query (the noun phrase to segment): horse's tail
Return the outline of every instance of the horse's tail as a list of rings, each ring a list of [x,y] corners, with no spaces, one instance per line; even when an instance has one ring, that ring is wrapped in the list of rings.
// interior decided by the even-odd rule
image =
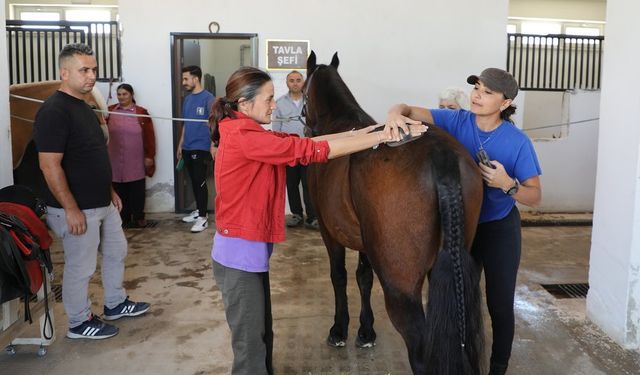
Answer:
[[[464,227],[464,210],[462,198],[462,191],[458,156],[444,145],[440,144],[433,147],[431,168],[436,182],[443,239],[442,248],[431,271],[426,321],[426,361],[429,365],[429,374],[467,375],[483,373],[483,342],[482,317],[480,307],[479,272],[471,256],[465,248]]]

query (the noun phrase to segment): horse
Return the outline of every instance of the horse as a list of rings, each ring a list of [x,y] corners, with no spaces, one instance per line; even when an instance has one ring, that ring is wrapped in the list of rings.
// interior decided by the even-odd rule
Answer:
[[[483,191],[482,179],[477,166],[467,151],[451,135],[431,124],[429,130],[422,136],[399,147],[385,145],[308,167],[309,190],[318,217],[321,235],[328,252],[335,299],[334,323],[329,332],[327,344],[337,347],[344,346],[347,337],[349,318],[346,290],[345,247],[360,252],[356,275],[361,297],[360,325],[356,345],[360,347],[373,347],[376,337],[370,299],[374,270],[384,291],[386,310],[391,321],[405,342],[413,374],[482,374],[484,363],[482,316],[480,308],[479,269],[469,253],[478,221]],[[316,64],[316,55],[312,51],[307,62],[307,80],[304,88],[306,125],[315,136],[363,128],[376,123],[359,105],[337,71],[339,60],[336,52],[329,65]],[[426,315],[422,303],[422,291],[425,278],[429,272],[429,292]]]
[[[31,83],[17,84],[9,86],[10,98],[10,106],[12,158],[14,179],[14,183],[30,187],[40,198],[47,187],[39,167],[37,153],[33,139],[33,125],[36,114],[43,101],[53,94],[60,87],[61,81],[54,80]],[[92,107],[106,111],[107,105],[101,93],[94,87],[91,93],[87,93],[83,99]],[[106,139],[108,140],[108,132],[105,120],[101,113],[96,112]]]

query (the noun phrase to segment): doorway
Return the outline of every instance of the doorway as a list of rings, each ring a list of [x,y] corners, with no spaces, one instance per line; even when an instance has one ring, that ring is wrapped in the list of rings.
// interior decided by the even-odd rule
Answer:
[[[202,82],[203,87],[215,96],[224,95],[226,82],[231,74],[241,66],[258,66],[258,45],[257,34],[193,33],[171,33],[172,107],[174,118],[181,118],[183,101],[188,93],[181,86],[182,68],[191,65],[196,65],[200,67],[203,73]],[[179,171],[174,168],[174,192],[176,212],[190,212],[196,208],[190,180],[185,169]],[[213,178],[213,162],[211,162],[207,177],[207,184],[209,193],[208,210],[213,212],[214,204],[215,190]],[[173,144],[174,162],[176,149],[182,129],[182,122],[173,120]]]

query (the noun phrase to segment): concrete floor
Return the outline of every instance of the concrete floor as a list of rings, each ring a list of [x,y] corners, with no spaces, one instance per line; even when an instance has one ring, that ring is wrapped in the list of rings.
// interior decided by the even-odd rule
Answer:
[[[54,313],[57,338],[43,358],[37,357],[37,346],[19,346],[14,357],[0,352],[0,375],[39,374],[57,375],[78,374],[229,374],[232,357],[221,298],[212,278],[210,252],[213,226],[201,234],[188,233],[189,225],[180,223],[176,214],[148,215],[159,222],[156,228],[126,230],[130,250],[127,261],[126,286],[132,299],[152,302],[152,308],[146,316],[115,321],[121,334],[103,342],[65,339],[66,321],[62,303],[55,304]],[[523,227],[523,254],[516,296],[516,334],[509,374],[538,375],[591,374],[640,374],[640,353],[621,349],[585,318],[585,299],[555,299],[540,284],[587,283],[591,226],[586,226]],[[287,242],[277,246],[272,261],[271,277],[275,339],[274,361],[276,374],[410,374],[404,343],[387,319],[381,290],[376,280],[372,298],[378,336],[377,346],[372,349],[358,349],[353,345],[359,308],[355,278],[350,279],[351,313],[350,341],[345,349],[327,347],[325,340],[333,315],[333,295],[328,272],[328,259],[318,232],[304,229],[289,230]],[[90,287],[95,312],[102,311],[102,295],[99,272],[95,274]],[[52,249],[59,283],[62,271],[62,254],[57,241]],[[350,252],[349,267],[355,273],[356,253]],[[33,336],[38,336],[35,325],[29,329]]]

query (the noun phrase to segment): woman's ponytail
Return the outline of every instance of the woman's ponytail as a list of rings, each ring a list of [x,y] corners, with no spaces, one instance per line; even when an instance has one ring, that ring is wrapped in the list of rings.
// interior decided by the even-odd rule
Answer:
[[[226,97],[218,97],[214,103],[209,119],[209,123],[211,138],[211,140],[217,148],[220,140],[219,124],[221,120],[227,117],[236,118],[234,111],[237,111],[237,102],[229,102]]]
[[[513,120],[511,118],[512,115],[515,114],[516,110],[516,108],[514,105],[510,105],[509,107],[500,112],[500,118],[504,121],[508,121],[512,123],[513,123]]]

